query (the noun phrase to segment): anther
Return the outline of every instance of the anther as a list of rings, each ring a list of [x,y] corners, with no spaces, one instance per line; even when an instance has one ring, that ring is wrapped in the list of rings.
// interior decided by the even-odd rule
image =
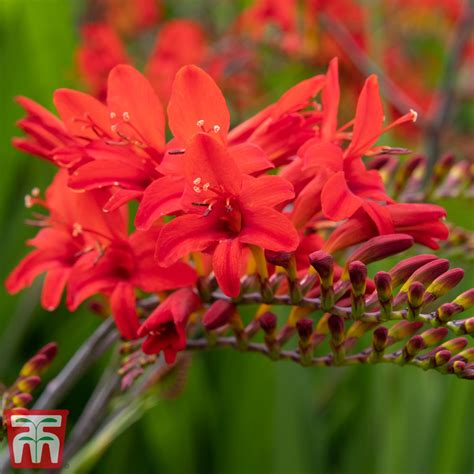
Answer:
[[[210,187],[210,183],[205,183],[202,188],[203,188],[204,191],[207,191],[209,188]]]
[[[214,125],[213,127],[213,131],[216,133],[218,133],[220,130],[220,126],[218,125]]]
[[[111,119],[115,119],[116,117],[116,113],[114,112],[110,112],[110,117]]]
[[[31,195],[34,197],[38,197],[40,193],[40,189],[38,187],[34,187],[31,192]]]
[[[72,235],[75,237],[81,234],[82,232],[82,225],[79,223],[74,223],[73,226],[73,230]]]
[[[199,186],[194,186],[193,188],[194,192],[199,193],[201,192],[201,188],[197,187]]]
[[[193,184],[198,185],[201,183],[201,179],[202,178],[198,177],[193,181]]]
[[[30,195],[26,195],[24,198],[24,203],[26,208],[31,208],[33,205],[32,199]]]
[[[418,113],[415,110],[411,109],[410,110],[411,114],[412,112],[413,118],[413,122],[416,122],[418,117]]]
[[[200,128],[202,128],[203,127],[205,122],[203,121],[205,120],[201,119],[197,121],[196,125]]]
[[[110,125],[112,126],[110,127],[112,132],[115,132],[113,133],[117,132],[117,126],[115,123],[114,125]]]
[[[126,112],[123,112],[122,116],[123,120],[127,122],[128,121],[130,120],[130,116],[128,112],[124,111]]]

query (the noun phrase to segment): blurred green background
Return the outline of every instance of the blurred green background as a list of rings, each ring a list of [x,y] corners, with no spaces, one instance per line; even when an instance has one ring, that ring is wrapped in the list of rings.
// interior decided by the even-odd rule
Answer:
[[[224,351],[194,354],[184,390],[177,399],[161,401],[127,431],[116,439],[92,471],[99,473],[132,473],[277,474],[332,473],[437,474],[474,472],[474,383],[408,367],[357,367],[337,370],[305,369],[287,362],[273,363],[257,355]],[[23,208],[23,198],[35,185],[44,190],[54,171],[52,166],[12,150],[10,139],[18,133],[14,123],[23,113],[13,101],[14,95],[25,95],[52,109],[53,89],[75,84],[74,55],[81,4],[60,0],[0,0],[1,103],[0,244],[0,274],[2,281],[25,253],[24,240],[32,235],[32,229],[23,224],[28,212]],[[83,310],[71,315],[62,308],[51,314],[38,306],[39,285],[12,297],[0,286],[0,380],[11,384],[23,362],[45,343],[57,340],[61,352],[46,377],[55,375],[98,324],[97,317]],[[105,357],[81,381],[60,407],[70,409],[72,422],[77,419],[98,378]],[[446,202],[451,217],[457,224],[473,229],[472,208],[468,202]],[[467,270],[464,287],[473,286],[473,267],[461,261],[454,262]]]

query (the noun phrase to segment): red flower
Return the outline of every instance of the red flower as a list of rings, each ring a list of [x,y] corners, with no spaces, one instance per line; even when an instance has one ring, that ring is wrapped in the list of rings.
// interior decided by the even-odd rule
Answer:
[[[190,143],[184,156],[186,171],[186,187],[182,200],[182,205],[187,214],[176,218],[164,226],[157,243],[157,257],[160,264],[168,266],[190,252],[209,250],[213,250],[213,268],[222,290],[230,296],[238,296],[240,289],[239,271],[243,248],[250,244],[274,251],[294,251],[298,244],[298,236],[290,221],[273,207],[292,198],[293,192],[289,183],[277,176],[268,176],[253,178],[243,174],[230,154],[218,139],[204,133],[198,133]]]
[[[185,65],[202,63],[207,53],[207,42],[204,31],[200,24],[191,20],[182,19],[168,21],[162,28],[158,34],[154,48],[148,60],[145,70],[145,74],[164,103],[168,102],[174,78],[179,69]]]
[[[139,289],[145,292],[156,292],[189,286],[194,284],[196,280],[196,275],[193,269],[182,262],[178,262],[166,269],[158,266],[154,258],[154,250],[160,227],[155,227],[146,232],[137,231],[129,237],[125,234],[111,242],[107,249],[102,254],[92,253],[85,255],[77,262],[72,271],[68,291],[68,306],[71,311],[75,310],[79,304],[87,298],[98,293],[103,293],[109,297],[112,311],[116,324],[123,337],[127,339],[136,339],[139,325],[136,309],[136,301],[135,290]]]
[[[141,326],[138,331],[139,337],[147,337],[142,345],[143,352],[147,354],[156,354],[163,350],[166,363],[170,364],[174,363],[177,353],[186,348],[186,325],[190,314],[198,309],[200,302],[199,298],[189,289],[182,289],[175,292],[165,299],[151,314]]]
[[[5,282],[9,293],[15,293],[31,284],[39,274],[46,273],[42,294],[42,305],[45,309],[52,310],[58,306],[63,290],[70,279],[72,268],[83,254],[105,246],[112,240],[125,231],[126,221],[124,213],[117,211],[105,214],[101,211],[110,194],[105,190],[83,193],[72,192],[67,186],[67,171],[60,171],[46,192],[45,202],[36,197],[27,196],[27,205],[40,204],[50,212],[50,216],[39,215],[39,221],[35,224],[44,227],[28,244],[36,248],[14,269]]]
[[[388,233],[391,224],[386,222],[382,213],[378,212],[380,207],[369,206],[371,202],[379,202],[388,203],[393,201],[386,194],[380,174],[375,170],[367,170],[361,157],[374,152],[374,145],[381,134],[396,125],[416,118],[416,114],[411,112],[387,127],[383,127],[384,115],[376,76],[370,76],[367,80],[358,100],[351,141],[346,149],[341,149],[340,140],[346,135],[341,132],[347,125],[337,132],[337,110],[339,102],[339,90],[337,70],[337,61],[333,60],[328,71],[326,85],[323,91],[323,118],[319,135],[306,143],[299,151],[303,159],[302,163],[296,163],[295,167],[302,167],[303,174],[301,178],[307,180],[309,174],[314,176],[306,185],[297,198],[293,213],[293,220],[299,228],[315,214],[321,211],[328,218],[335,221],[340,221],[352,216],[359,208],[364,208],[372,217],[381,233]]]
[[[115,65],[129,63],[124,46],[120,38],[114,30],[108,25],[104,23],[93,23],[82,26],[81,31],[82,41],[77,51],[77,61],[80,74],[87,85],[92,95],[101,100],[106,99],[107,85],[107,78],[110,71]]]

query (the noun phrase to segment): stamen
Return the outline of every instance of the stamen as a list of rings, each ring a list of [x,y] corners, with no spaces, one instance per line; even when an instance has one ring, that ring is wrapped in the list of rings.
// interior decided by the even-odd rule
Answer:
[[[112,132],[116,133],[117,131],[117,124],[113,124],[115,125],[111,125],[111,127],[110,127]]]
[[[220,126],[218,125],[214,125],[213,127],[213,131],[216,133],[218,133],[220,130]]]
[[[114,112],[110,112],[110,117],[111,119],[115,119],[116,117],[116,113]]]
[[[194,192],[199,193],[201,192],[201,188],[197,187],[199,186],[194,186],[193,188]]]
[[[170,150],[169,149],[168,154],[173,155],[178,155],[183,154],[185,153],[185,149],[180,149],[178,150]]]
[[[31,208],[33,205],[32,197],[29,195],[25,195],[24,199],[24,203],[26,208]]]
[[[207,191],[209,189],[210,185],[210,183],[208,182],[204,184],[202,188],[203,188],[204,191]]]
[[[124,111],[126,112],[123,112],[122,117],[125,122],[128,122],[130,120],[130,116],[128,112]]]
[[[413,122],[416,122],[418,117],[418,113],[413,109],[410,109],[411,114],[412,112],[413,118]]]
[[[73,230],[72,234],[75,238],[76,237],[82,233],[83,229],[82,230],[82,225],[78,223],[74,223],[73,226]]]
[[[199,128],[203,128],[205,121],[203,119],[199,119],[201,120],[198,120],[196,124]]]
[[[31,192],[31,195],[34,197],[38,197],[40,193],[40,189],[38,187],[34,187]]]
[[[201,179],[202,178],[198,177],[193,181],[193,184],[198,185],[201,183]]]

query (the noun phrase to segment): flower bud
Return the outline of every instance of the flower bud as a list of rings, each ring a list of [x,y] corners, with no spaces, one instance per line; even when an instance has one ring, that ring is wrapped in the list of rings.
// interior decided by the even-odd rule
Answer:
[[[38,351],[38,354],[42,354],[46,356],[47,357],[49,361],[51,361],[55,358],[57,354],[58,348],[57,344],[54,342],[52,342],[47,344],[42,348]]]
[[[448,322],[457,312],[457,306],[452,303],[446,303],[442,305],[437,309],[436,318],[437,318],[439,322],[444,323]]]
[[[374,330],[372,340],[372,347],[375,352],[383,352],[385,349],[387,345],[388,339],[388,330],[387,328],[383,326],[379,326],[378,328]]]
[[[344,321],[342,317],[332,314],[328,320],[328,326],[332,336],[333,341],[337,344],[341,344],[344,340],[344,332],[345,330],[344,325]]]
[[[454,268],[436,278],[427,288],[426,293],[424,297],[424,304],[426,304],[437,299],[445,294],[455,287],[462,279],[464,275],[464,271],[459,268]]]
[[[457,360],[452,364],[452,368],[454,373],[459,375],[462,374],[466,366],[465,362],[458,360]]]
[[[290,252],[280,252],[265,250],[265,258],[268,263],[285,268],[287,268],[289,265],[294,253]]]
[[[465,379],[470,380],[474,380],[474,369],[466,369],[462,374],[462,378]]]
[[[452,302],[462,308],[462,312],[474,306],[474,288],[471,288],[455,298],[456,299]]]
[[[32,376],[25,377],[21,377],[17,380],[15,384],[18,389],[22,392],[31,392],[41,383],[41,379],[40,377],[36,375],[32,375]]]
[[[219,328],[229,323],[233,316],[235,312],[235,306],[231,302],[223,300],[218,300],[213,303],[206,312],[203,317],[203,324],[207,331],[214,330]]]
[[[439,367],[444,365],[450,361],[452,355],[450,351],[445,349],[444,349],[442,350],[437,351],[433,358],[434,360],[434,365],[435,367]]]
[[[420,309],[422,305],[425,291],[424,285],[422,283],[415,281],[409,286],[408,293],[409,317],[409,319],[415,319],[419,314]]]
[[[367,269],[363,263],[359,261],[354,261],[350,263],[348,268],[350,280],[352,287],[352,291],[354,295],[359,296],[364,294],[366,289]]]
[[[331,286],[333,283],[334,261],[333,257],[329,254],[321,250],[312,253],[309,256],[310,263],[319,275],[321,282],[321,284],[327,287]]]
[[[410,360],[426,347],[422,337],[419,335],[415,335],[408,341],[404,348],[405,361],[406,360]]]
[[[419,268],[432,261],[437,259],[436,255],[428,254],[422,254],[403,260],[393,267],[389,272],[392,278],[392,287],[395,288],[404,282]]]
[[[456,356],[455,357],[456,360],[462,360],[465,362],[469,363],[474,361],[474,347],[472,347],[462,351]]]
[[[334,306],[334,291],[333,287],[334,265],[333,257],[329,254],[323,251],[317,251],[312,253],[309,257],[311,265],[315,269],[319,276],[321,293],[321,308],[324,311],[328,311]]]
[[[426,159],[423,155],[416,155],[411,157],[404,163],[400,166],[397,172],[395,177],[394,190],[394,194],[397,196],[406,186],[408,182],[417,169],[425,165]]]
[[[432,186],[435,188],[442,183],[442,182],[448,174],[450,170],[453,166],[455,162],[455,158],[453,154],[446,154],[439,159],[435,164],[433,168],[432,179]]]
[[[418,331],[422,327],[423,323],[417,321],[413,322],[402,320],[393,325],[389,330],[389,336],[395,340],[395,341],[399,341],[404,339],[412,335]]]
[[[417,281],[421,283],[426,284],[431,282],[440,275],[445,272],[449,269],[449,261],[445,259],[437,259],[428,263],[417,269],[403,285],[400,291],[406,293],[408,289],[413,282]]]
[[[427,347],[437,345],[447,336],[448,332],[448,328],[432,328],[425,331],[420,335],[424,342]]]
[[[463,328],[466,334],[474,334],[474,317],[472,317],[470,318],[465,320],[463,324]]]
[[[387,272],[380,271],[376,274],[374,280],[376,287],[377,294],[380,302],[387,302],[391,300],[392,296],[392,279],[391,275]]]
[[[308,318],[302,318],[297,321],[296,326],[297,331],[300,338],[303,342],[307,342],[310,340],[313,330],[313,320],[312,320]]]
[[[349,263],[357,260],[362,262],[366,265],[373,262],[378,261],[406,250],[414,244],[414,240],[409,234],[389,234],[372,238],[360,246],[349,258],[346,268],[347,268]]]
[[[46,355],[42,354],[37,354],[27,361],[22,368],[20,372],[20,376],[24,377],[40,373],[49,365],[50,361]]]
[[[468,343],[467,339],[463,337],[459,337],[446,341],[439,347],[448,350],[454,355],[458,353],[464,349]]]
[[[258,320],[263,331],[268,335],[273,335],[276,329],[277,325],[277,318],[275,314],[270,312],[265,312]]]
[[[28,405],[33,399],[32,395],[30,393],[26,393],[22,392],[24,393],[19,393],[12,396],[12,400],[13,404],[17,407],[24,407]]]

